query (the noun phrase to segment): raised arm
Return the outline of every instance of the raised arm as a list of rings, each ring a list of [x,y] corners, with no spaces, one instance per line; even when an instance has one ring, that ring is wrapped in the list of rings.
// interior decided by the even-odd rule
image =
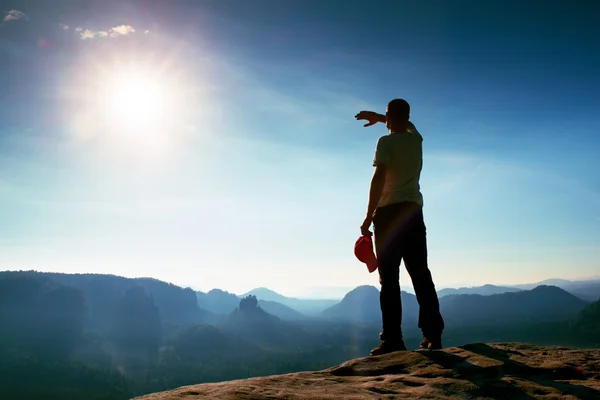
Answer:
[[[375,112],[369,111],[360,111],[359,113],[354,116],[358,120],[364,120],[369,121],[363,126],[366,127],[376,124],[378,122],[385,123],[386,119],[385,115],[379,114]]]

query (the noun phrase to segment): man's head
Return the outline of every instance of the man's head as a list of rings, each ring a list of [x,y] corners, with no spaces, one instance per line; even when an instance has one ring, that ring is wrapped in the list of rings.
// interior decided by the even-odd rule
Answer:
[[[407,121],[409,121],[410,113],[410,105],[406,100],[402,99],[394,99],[389,102],[386,109],[386,127],[390,130],[401,129],[405,126]]]

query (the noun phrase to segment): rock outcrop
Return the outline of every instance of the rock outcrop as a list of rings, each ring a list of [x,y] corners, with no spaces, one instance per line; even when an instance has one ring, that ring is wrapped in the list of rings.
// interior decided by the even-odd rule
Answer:
[[[138,400],[212,399],[246,399],[250,400],[275,399],[333,399],[337,400],[380,399],[526,399],[600,399],[600,349],[571,349],[563,347],[538,346],[519,343],[496,343],[492,344],[473,344],[436,351],[419,351],[397,352],[381,356],[360,358],[318,372],[303,372],[217,383],[186,386],[170,391],[142,396]]]

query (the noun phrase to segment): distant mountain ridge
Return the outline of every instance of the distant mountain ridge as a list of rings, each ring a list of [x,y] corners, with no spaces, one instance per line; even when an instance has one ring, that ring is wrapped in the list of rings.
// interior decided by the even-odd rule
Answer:
[[[486,285],[471,287],[449,288],[445,288],[437,291],[438,297],[442,297],[450,295],[461,294],[470,294],[489,295],[520,291],[525,289],[506,286],[498,286],[490,284],[484,284]]]
[[[450,324],[459,324],[485,325],[501,323],[526,322],[546,322],[566,319],[582,311],[589,303],[556,286],[541,285],[529,290],[503,293],[485,296],[481,295],[451,295],[440,299],[440,307],[446,321]]]
[[[265,287],[260,287],[253,289],[248,292],[241,295],[240,297],[245,297],[250,295],[254,295],[259,299],[278,302],[283,304],[283,302],[289,299],[289,298],[274,291]]]
[[[241,298],[234,294],[220,289],[213,289],[206,293],[200,292],[196,292],[197,301],[199,306],[200,307],[216,314],[228,314],[238,306]]]
[[[311,318],[296,310],[281,303],[273,301],[258,299],[258,306],[266,312],[286,321],[301,321]]]
[[[249,295],[237,301],[238,296],[219,290],[211,291],[210,297],[238,303],[228,314],[214,315],[199,307],[196,291],[149,278],[133,279],[109,275],[91,274],[53,274],[33,272],[0,272],[0,321],[11,321],[0,325],[0,360],[12,392],[1,398],[56,398],[67,399],[96,398],[100,399],[133,398],[135,394],[180,387],[195,382],[217,382],[255,376],[272,376],[280,372],[318,370],[350,359],[365,356],[378,341],[377,334],[380,329],[377,287],[366,285],[355,288],[321,317],[299,322],[285,321],[265,310],[261,304],[287,309],[285,305]],[[543,285],[530,290],[486,296],[474,294],[444,296],[441,301],[448,328],[443,335],[446,348],[465,343],[497,342],[507,339],[529,343],[583,346],[600,346],[600,301],[589,304],[557,287]],[[417,348],[422,336],[416,328],[417,301],[413,294],[402,292],[404,322],[414,327],[404,332],[407,348]],[[487,366],[475,365],[474,374],[481,375],[481,368]],[[563,374],[553,365],[547,365],[553,373]],[[210,322],[204,318],[211,314],[217,319]],[[571,313],[583,304],[587,304],[582,311]],[[459,372],[465,368],[465,364],[459,360]],[[515,363],[513,367],[522,372],[522,366]],[[420,391],[422,386],[408,386]],[[441,363],[449,362],[445,355]],[[425,360],[428,369],[432,363]]]
[[[378,293],[379,289],[374,286],[362,285],[348,292],[342,300],[302,299],[287,297],[265,287],[256,288],[242,295],[238,295],[219,289],[212,289],[206,293],[195,291],[151,278],[127,278],[104,274],[76,274],[44,273],[29,271],[7,271],[8,274],[29,274],[46,276],[66,285],[81,289],[86,295],[86,301],[94,312],[106,314],[105,299],[110,299],[115,288],[123,292],[128,288],[137,285],[144,287],[150,293],[161,312],[161,318],[167,328],[182,323],[200,322],[214,324],[237,308],[241,299],[250,295],[256,295],[260,306],[264,311],[285,321],[303,321],[322,318],[364,324],[379,323],[380,315]],[[479,309],[471,303],[477,302],[492,307],[501,307],[497,295],[526,292],[540,286],[548,286],[562,289],[562,292],[553,292],[572,307],[565,310],[566,314],[577,310],[583,304],[600,299],[600,279],[573,281],[562,279],[548,279],[541,285],[535,284],[509,285],[499,286],[489,284],[475,287],[445,288],[438,291],[442,310],[450,322],[462,313],[460,309]],[[412,325],[418,314],[418,304],[414,294],[402,291],[403,321]],[[466,314],[462,317],[464,321],[483,317]],[[564,291],[585,302],[574,301],[571,296],[565,296]],[[471,297],[448,299],[453,296],[476,296],[482,296],[482,298]],[[557,310],[563,309],[562,304],[556,303]],[[531,304],[524,304],[525,309],[531,310]],[[537,301],[535,296],[525,302]],[[548,299],[547,305],[552,304],[552,299]]]
[[[229,294],[231,299],[225,311],[229,311],[235,308],[235,302],[247,295],[255,295],[261,302],[261,307],[270,313],[286,320],[301,320],[302,318],[321,317],[338,319],[346,313],[336,314],[335,310],[342,310],[344,306],[334,307],[340,304],[350,293],[350,297],[357,296],[356,290],[360,291],[378,290],[375,286],[361,285],[347,292],[341,300],[298,299],[284,296],[270,289],[263,287],[256,288],[240,296]],[[454,288],[444,288],[437,291],[441,304],[445,304],[443,298],[454,295],[474,295],[489,296],[507,293],[527,291],[539,286],[555,286],[587,302],[591,302],[600,299],[600,279],[573,281],[562,279],[548,279],[538,283],[515,285],[499,285],[487,284],[479,286]],[[413,292],[408,289],[402,291],[403,311],[403,318],[409,320],[418,314],[418,304]],[[378,317],[376,313],[360,310],[372,310],[376,307],[360,304],[352,308],[356,314],[353,319],[362,323],[369,321],[377,321]],[[373,291],[370,296],[362,292],[366,302],[379,303]],[[210,307],[205,307],[212,312],[217,311]]]
[[[486,296],[490,295],[529,290],[541,285],[558,287],[586,301],[594,301],[600,298],[600,278],[595,278],[597,277],[583,280],[570,280],[557,278],[553,278],[534,283],[511,285],[486,284],[478,286],[462,286],[457,288],[453,287],[442,288],[437,291],[439,298],[456,294],[477,294]],[[295,302],[315,301],[320,302],[324,305],[323,310],[333,305],[338,303],[349,293],[357,288],[366,285],[360,285],[356,287],[348,289],[346,293],[338,300],[334,299],[319,299],[315,298],[305,299],[287,297],[267,288],[263,287],[256,288],[240,296],[240,298],[247,295],[254,294],[259,298],[265,300],[274,301],[288,306],[297,310]],[[404,292],[415,295],[412,287],[405,287]]]
[[[453,288],[444,288],[437,291],[439,297],[443,297],[454,294],[476,294],[487,295],[498,294],[523,290],[530,290],[539,286],[556,286],[578,297],[583,300],[591,302],[600,299],[600,278],[593,278],[582,280],[571,280],[556,278],[551,278],[539,282],[514,285],[501,285],[487,284],[480,286]]]
[[[579,280],[553,279],[548,279],[541,282],[530,284],[513,285],[512,287],[523,289],[529,289],[541,285],[549,285],[558,287],[584,300],[591,302],[598,300],[600,297],[600,278],[593,278],[595,279]]]
[[[381,324],[381,315],[379,297],[379,290],[374,286],[368,285],[364,285],[356,288],[347,294],[341,302],[323,311],[321,315],[325,318],[331,321],[345,321],[354,324]],[[402,325],[408,329],[417,324],[418,314],[418,303],[415,295],[401,290],[402,312]]]
[[[112,317],[115,302],[128,291],[141,287],[146,294],[151,297],[153,303],[160,309],[160,318],[167,330],[180,324],[199,323],[215,323],[217,319],[216,315],[198,306],[196,295],[192,289],[179,286],[152,278],[130,278],[109,274],[80,273],[75,274],[29,271],[6,271],[0,273],[3,277],[40,278],[52,280],[60,284],[80,290],[89,309],[87,317],[92,323],[102,323]],[[94,314],[94,318],[89,317]]]
[[[560,288],[553,286],[542,285],[530,290],[521,290],[490,295],[472,294],[458,294],[448,295],[440,298],[440,309],[448,326],[460,325],[489,325],[522,322],[543,322],[563,320],[581,312],[589,303]],[[347,294],[341,302],[323,311],[322,315],[328,319],[347,321],[358,324],[377,323],[381,322],[381,315],[379,303],[379,290],[373,286],[360,286]],[[403,325],[410,326],[415,325],[418,314],[418,303],[415,296],[406,292],[402,292],[402,303]]]
[[[220,315],[227,315],[234,311],[238,306],[242,299],[253,293],[248,293],[241,296],[218,289],[213,289],[206,293],[202,292],[196,292],[199,307],[207,310],[212,313]],[[288,306],[280,302],[267,299],[277,298],[287,299],[273,291],[268,291],[273,293],[265,299],[259,298],[258,305],[266,312],[286,321],[299,321],[306,320],[308,317],[295,309]]]
[[[380,321],[380,316],[377,311],[379,306],[379,291],[376,287],[368,285],[364,285],[356,288],[351,291],[338,303],[328,308],[322,312],[323,316],[336,320],[347,320],[358,323],[372,323]]]
[[[317,316],[325,309],[339,302],[339,300],[331,299],[301,299],[284,296],[274,291],[264,287],[258,287],[242,295],[242,297],[250,295],[255,295],[260,300],[273,301],[282,304],[308,316]]]

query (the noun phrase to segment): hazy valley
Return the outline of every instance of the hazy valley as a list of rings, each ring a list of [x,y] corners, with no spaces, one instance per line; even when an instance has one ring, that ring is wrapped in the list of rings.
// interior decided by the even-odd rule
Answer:
[[[380,324],[378,289],[372,286],[360,286],[347,293],[342,300],[291,299],[262,287],[238,296],[217,288],[205,293],[148,278],[131,279],[108,275],[23,272],[0,272],[0,314],[4,323],[0,331],[2,359],[0,370],[7,378],[0,392],[3,398],[38,398],[44,393],[46,398],[81,398],[124,399],[136,395],[175,388],[183,385],[327,368],[353,358],[362,357],[377,343]],[[446,347],[478,342],[511,341],[547,345],[565,345],[573,347],[600,347],[600,293],[596,291],[596,302],[586,300],[598,287],[597,281],[562,284],[577,288],[577,295],[557,286],[543,284],[516,290],[489,286],[457,290],[468,294],[440,294],[440,305],[447,327],[443,338]],[[418,305],[414,294],[402,292],[404,333],[408,347],[416,348],[421,338],[417,326]]]

